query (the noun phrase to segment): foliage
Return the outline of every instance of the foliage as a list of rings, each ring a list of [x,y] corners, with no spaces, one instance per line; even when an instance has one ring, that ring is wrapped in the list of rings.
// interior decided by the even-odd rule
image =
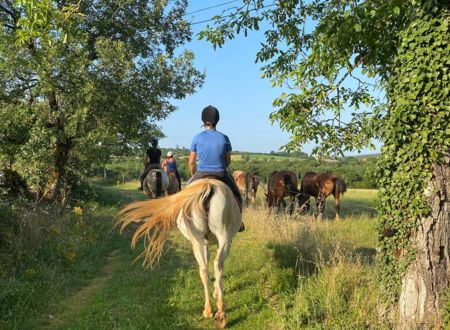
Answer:
[[[274,158],[271,154],[258,154],[246,153],[244,158],[240,160],[232,160],[229,171],[240,170],[255,174],[261,176],[264,182],[267,182],[272,172],[280,169],[293,171],[298,174],[300,178],[307,172],[312,171],[321,173],[326,172],[334,172],[345,181],[349,188],[364,188],[369,189],[378,188],[375,177],[376,157],[364,157],[360,159],[351,157],[347,157],[337,160],[325,160],[319,161],[312,158],[297,158],[293,157],[289,158],[285,157]],[[102,177],[104,181],[112,184],[121,183],[132,180],[137,180],[143,170],[143,157],[112,157],[110,162],[103,166],[93,166],[88,173],[89,176]],[[190,178],[190,174],[187,164],[187,156],[183,156],[183,152],[175,151],[175,157],[182,181],[186,181]]]
[[[190,27],[183,17],[187,1],[135,1],[117,2],[101,1],[65,2],[50,0],[18,0],[5,2],[0,7],[0,130],[0,165],[11,167],[26,175],[27,182],[33,186],[56,190],[55,197],[67,178],[67,173],[80,174],[94,162],[103,163],[113,151],[116,155],[148,142],[152,136],[163,136],[155,122],[166,117],[176,109],[169,100],[184,98],[202,84],[204,76],[193,67],[193,54],[188,50],[178,51],[179,47],[191,39]]]
[[[241,7],[217,17],[213,27],[208,26],[199,36],[208,40],[215,46],[222,46],[227,39],[232,39],[235,33],[264,29],[265,40],[256,56],[256,61],[262,63],[262,77],[271,79],[273,86],[285,87],[285,91],[272,103],[279,109],[271,114],[271,121],[279,121],[281,127],[293,135],[287,147],[288,150],[294,150],[301,144],[311,141],[319,144],[313,152],[325,155],[372,146],[371,138],[379,137],[378,130],[385,107],[380,103],[382,99],[374,97],[376,89],[373,77],[378,76],[383,85],[390,75],[392,60],[398,41],[397,34],[410,19],[410,2],[401,0],[365,1],[356,2],[335,0],[300,1],[296,0],[283,1],[274,5],[267,5],[261,0],[243,0]],[[345,122],[344,117],[350,117],[350,121]]]
[[[347,186],[353,188],[377,188],[375,177],[375,169],[376,159],[370,159],[357,160],[353,158],[344,158],[340,160],[319,161],[312,158],[283,160],[279,159],[273,160],[269,154],[264,157],[255,157],[252,155],[248,161],[233,161],[230,166],[230,171],[240,170],[256,174],[262,177],[266,183],[272,172],[282,170],[288,170],[297,173],[300,179],[308,172],[311,171],[320,173],[329,172],[335,173],[346,182]]]
[[[89,200],[78,200],[62,209],[57,205],[49,205],[33,204],[23,200],[14,204],[6,203],[0,199],[0,280],[0,328],[15,329],[26,329],[40,327],[52,317],[56,315],[54,309],[61,306],[60,302],[65,297],[76,292],[99,272],[108,260],[107,256],[120,246],[128,247],[128,240],[120,239],[117,231],[112,231],[114,215],[121,204],[144,196],[136,190],[123,196],[118,189],[113,190],[91,183],[92,194]]]
[[[432,175],[432,165],[440,161],[443,151],[450,149],[450,105],[449,101],[450,91],[450,10],[432,6],[424,6],[416,11],[416,16],[409,26],[399,34],[401,40],[394,64],[395,69],[388,86],[390,115],[382,131],[384,144],[379,169],[381,200],[380,208],[381,216],[380,230],[382,275],[391,298],[397,292],[402,275],[414,256],[414,248],[410,243],[409,238],[417,228],[417,218],[430,214],[425,192]]]

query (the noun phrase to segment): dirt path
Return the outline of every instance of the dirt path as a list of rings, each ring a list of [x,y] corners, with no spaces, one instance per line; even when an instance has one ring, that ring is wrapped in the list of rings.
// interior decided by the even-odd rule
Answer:
[[[77,315],[82,308],[87,305],[95,294],[105,287],[108,281],[119,266],[120,250],[114,250],[106,257],[107,262],[97,277],[92,280],[88,285],[84,287],[67,300],[65,301],[63,306],[61,306],[61,311],[56,315],[49,315],[50,322],[42,327],[45,329],[58,329],[64,326],[67,322],[69,320],[73,319],[75,315]]]

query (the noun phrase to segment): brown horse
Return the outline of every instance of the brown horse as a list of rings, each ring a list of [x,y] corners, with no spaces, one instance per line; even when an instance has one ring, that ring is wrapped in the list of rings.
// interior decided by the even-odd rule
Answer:
[[[295,198],[299,194],[298,185],[298,177],[296,173],[289,171],[274,171],[269,178],[267,186],[266,202],[268,207],[272,208],[276,207],[280,211],[286,207],[285,197],[289,197],[290,203],[287,211],[291,214],[293,213]]]
[[[233,171],[232,175],[244,199],[247,206],[251,203],[251,204],[255,204],[256,200],[256,196],[258,187],[260,183],[260,178],[256,175],[237,170],[238,171]]]
[[[336,176],[334,173],[326,173],[318,174],[314,172],[309,172],[304,175],[301,185],[298,204],[301,210],[301,214],[305,214],[310,208],[310,197],[316,198],[316,203],[317,209],[315,215],[317,219],[321,220],[325,207],[325,199],[331,194],[333,194],[336,213],[336,220],[340,220],[339,212],[340,204],[340,196],[346,192],[346,185],[344,181]]]
[[[167,191],[168,195],[171,195],[176,193],[181,190],[178,188],[180,187],[178,179],[175,172],[169,172],[167,173],[168,177],[168,186]]]

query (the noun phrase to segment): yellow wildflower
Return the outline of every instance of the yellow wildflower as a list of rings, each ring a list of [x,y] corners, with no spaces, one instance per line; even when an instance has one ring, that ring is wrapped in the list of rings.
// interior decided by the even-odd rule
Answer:
[[[82,216],[83,214],[83,209],[80,207],[75,207],[74,206],[73,211],[76,215]]]

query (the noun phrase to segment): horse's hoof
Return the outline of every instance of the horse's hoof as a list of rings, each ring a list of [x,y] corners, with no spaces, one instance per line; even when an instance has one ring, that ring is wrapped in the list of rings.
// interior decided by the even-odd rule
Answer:
[[[213,317],[213,313],[210,311],[204,310],[203,313],[203,317],[206,318],[211,318]]]
[[[227,321],[225,313],[221,312],[217,312],[215,315],[215,326],[220,329],[224,329],[226,327]]]

